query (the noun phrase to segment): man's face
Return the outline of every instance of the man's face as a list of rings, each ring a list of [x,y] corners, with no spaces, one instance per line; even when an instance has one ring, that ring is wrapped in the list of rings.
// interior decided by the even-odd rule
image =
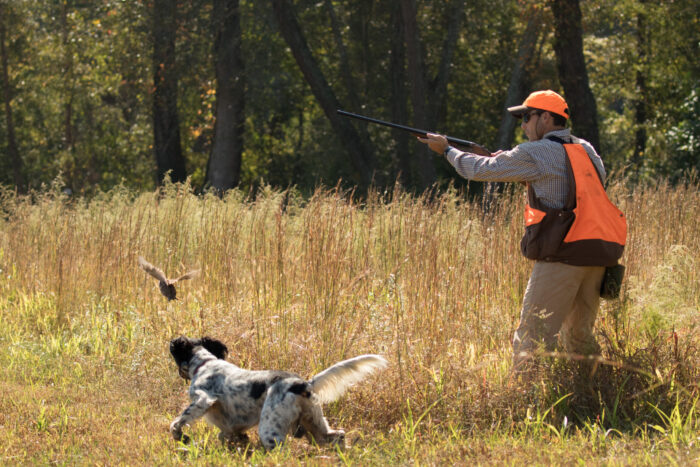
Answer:
[[[526,114],[524,115],[521,123],[521,127],[529,141],[535,141],[541,139],[541,134],[539,130],[542,115],[541,111],[537,110],[528,110]]]

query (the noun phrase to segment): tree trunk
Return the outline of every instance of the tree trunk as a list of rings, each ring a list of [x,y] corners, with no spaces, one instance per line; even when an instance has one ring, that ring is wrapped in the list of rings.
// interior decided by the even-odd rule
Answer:
[[[407,115],[407,98],[405,60],[406,58],[404,28],[400,4],[393,1],[391,9],[391,20],[390,24],[391,32],[390,82],[391,90],[391,120],[401,124],[410,124],[404,121]],[[412,183],[412,173],[411,166],[412,154],[409,143],[410,135],[404,131],[394,130],[393,134],[396,141],[396,153],[398,160],[399,176],[398,178],[402,185],[407,186]]]
[[[415,0],[400,0],[404,26],[406,46],[408,61],[408,74],[410,78],[411,92],[411,99],[413,110],[413,118],[414,126],[418,128],[429,129],[427,85],[427,80],[423,57],[422,44],[416,18],[417,13]],[[417,165],[420,182],[419,189],[424,190],[430,187],[436,180],[436,172],[433,162],[434,155],[426,145],[421,145],[416,152]]]
[[[325,0],[324,4],[329,15],[331,27],[338,54],[340,73],[340,77],[346,89],[348,99],[351,105],[356,106],[360,104],[349,60],[346,46],[342,38],[341,28],[331,0]]]
[[[154,0],[153,7],[153,46],[154,86],[153,105],[154,149],[157,167],[157,182],[161,184],[169,170],[172,182],[181,182],[186,180],[186,175],[184,159],[181,148],[179,122],[177,106],[177,90],[178,76],[175,64],[175,40],[177,25],[176,12],[177,0]]]
[[[64,58],[62,73],[64,80],[64,91],[65,95],[64,112],[64,134],[63,139],[65,149],[73,151],[75,142],[74,136],[73,119],[73,99],[74,77],[73,54],[69,41],[68,10],[68,2],[61,2],[61,29]]]
[[[456,48],[462,21],[464,17],[463,11],[465,4],[465,0],[453,0],[448,6],[446,16],[446,33],[439,68],[437,74],[430,87],[429,111],[431,116],[430,121],[434,128],[444,128],[446,122],[448,97],[447,92],[454,55]]]
[[[535,6],[530,12],[528,22],[520,41],[517,57],[514,64],[508,89],[497,138],[496,149],[506,150],[511,148],[516,126],[518,122],[507,110],[508,107],[520,105],[527,96],[530,85],[530,71],[539,60],[538,43],[543,34],[542,25],[542,11]]]
[[[356,84],[358,80],[355,80],[346,46],[342,38],[341,27],[339,23],[331,0],[326,0],[325,5],[331,21],[331,27],[338,51],[341,79],[346,92],[347,100],[354,109],[360,107],[361,103]],[[362,141],[370,141],[370,137],[366,125],[360,125],[356,127]]]
[[[339,116],[336,111],[340,108],[338,100],[319,67],[310,50],[292,8],[287,0],[272,0],[274,12],[281,35],[289,47],[300,69],[311,89],[315,97],[350,156],[351,163],[356,173],[356,181],[364,188],[372,184],[376,163],[374,152],[370,142],[362,138],[352,125],[349,119]],[[377,184],[382,184],[382,180],[375,180]]]
[[[637,172],[641,165],[646,148],[646,144],[647,134],[646,130],[647,112],[647,107],[646,103],[648,98],[647,93],[646,75],[647,69],[647,45],[648,37],[646,12],[644,8],[643,10],[637,13],[637,29],[636,33],[637,45],[638,65],[636,69],[636,97],[634,105],[635,115],[634,119],[636,128],[635,133],[635,145],[631,160],[633,171]],[[647,3],[642,0],[642,4]]]
[[[589,85],[583,50],[583,39],[580,4],[578,0],[548,0],[553,13],[555,26],[554,50],[556,55],[559,80],[563,88],[566,100],[568,104],[572,123],[572,130],[575,135],[589,141],[596,149],[600,149],[597,121],[597,111],[595,99]]]
[[[8,145],[7,149],[10,163],[13,168],[13,178],[16,188],[19,193],[26,193],[26,182],[24,176],[23,163],[19,153],[15,132],[13,114],[11,103],[12,101],[12,93],[10,87],[9,75],[8,54],[6,46],[6,5],[0,2],[0,57],[2,64],[2,70],[3,98],[4,104]]]
[[[239,0],[214,0],[214,7],[212,11],[212,20],[216,36],[214,48],[217,84],[216,95],[216,118],[213,147],[207,170],[207,182],[215,189],[223,191],[233,188],[239,184],[243,148],[245,75],[241,51],[241,33]]]

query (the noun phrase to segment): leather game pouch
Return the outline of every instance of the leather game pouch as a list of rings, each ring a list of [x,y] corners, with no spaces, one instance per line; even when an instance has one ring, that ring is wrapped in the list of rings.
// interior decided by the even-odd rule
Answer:
[[[625,266],[619,264],[606,267],[602,283],[601,284],[600,294],[601,298],[610,299],[615,299],[619,297],[620,292],[625,270]]]

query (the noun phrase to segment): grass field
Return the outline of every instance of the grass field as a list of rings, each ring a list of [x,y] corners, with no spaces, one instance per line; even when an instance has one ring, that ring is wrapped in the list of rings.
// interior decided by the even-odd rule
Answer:
[[[491,200],[488,209],[452,191],[430,199],[400,192],[374,193],[360,203],[343,193],[320,190],[308,200],[291,191],[263,190],[254,200],[235,192],[224,198],[193,195],[187,186],[167,186],[157,193],[139,194],[116,190],[88,201],[66,199],[52,190],[23,199],[7,192],[1,194],[0,255],[0,464],[119,465],[223,464],[482,465],[566,464],[571,465],[700,465],[700,192],[697,185],[628,189],[619,183],[608,191],[628,217],[630,229],[623,263],[628,267],[622,299],[603,302],[597,328],[604,358],[591,376],[590,365],[558,354],[542,355],[543,366],[534,380],[526,383],[511,376],[510,343],[531,264],[519,255],[523,197],[518,189]],[[348,448],[342,451],[293,439],[282,449],[265,454],[252,431],[252,445],[233,452],[220,447],[216,430],[201,421],[185,430],[194,438],[190,446],[173,442],[167,428],[187,402],[186,386],[168,353],[168,340],[182,334],[190,336],[212,335],[228,344],[232,363],[251,369],[277,368],[310,376],[339,360],[364,353],[382,353],[391,365],[325,409],[331,425],[348,431]],[[136,266],[140,254],[173,276],[198,266],[201,276],[178,287],[180,300],[168,303],[158,292],[156,282]]]

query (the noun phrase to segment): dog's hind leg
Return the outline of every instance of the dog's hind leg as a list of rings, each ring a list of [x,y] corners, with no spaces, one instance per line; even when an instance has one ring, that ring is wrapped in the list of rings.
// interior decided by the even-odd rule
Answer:
[[[300,425],[306,429],[306,434],[309,441],[314,441],[320,445],[329,443],[345,447],[345,432],[342,430],[332,430],[323,414],[322,407],[311,398],[300,400],[302,411],[300,421]]]
[[[267,396],[261,412],[258,430],[261,441],[266,449],[270,450],[284,443],[287,435],[292,429],[296,429],[301,411],[300,405],[298,401],[300,397],[294,389],[305,383],[296,381],[282,380],[272,385],[268,390]]]
[[[184,442],[188,442],[189,438],[185,435],[183,439],[182,427],[202,417],[211,407],[216,402],[216,398],[211,398],[205,391],[198,390],[196,391],[192,402],[170,425],[170,431],[173,437],[176,441],[180,441],[182,438]]]

